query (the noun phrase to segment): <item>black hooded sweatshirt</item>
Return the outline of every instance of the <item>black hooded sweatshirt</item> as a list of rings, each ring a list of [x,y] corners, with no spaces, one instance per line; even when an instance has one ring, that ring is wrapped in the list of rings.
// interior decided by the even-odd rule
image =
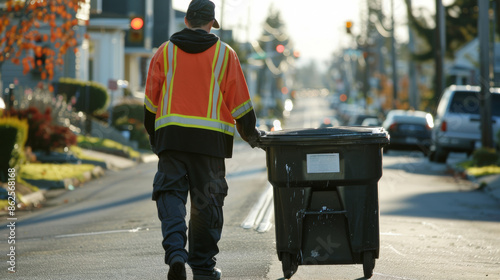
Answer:
[[[220,40],[215,34],[209,33],[201,29],[190,29],[186,28],[176,33],[171,36],[170,41],[184,51],[188,53],[200,53],[206,51]],[[187,152],[195,152],[213,156],[230,158],[232,155],[232,137],[221,137],[219,143],[211,143],[204,141],[201,145],[197,144],[197,150]],[[256,128],[256,117],[253,109],[242,117],[236,120],[236,126],[241,138],[248,142],[254,142],[259,136],[259,132]],[[159,135],[155,135],[155,115],[144,108],[145,116],[144,123],[147,131],[150,137],[150,142],[155,153],[165,150],[164,143],[154,143],[164,138]],[[195,135],[199,136],[200,132],[199,129],[178,127],[175,129],[183,135]],[[200,139],[190,139],[192,137],[187,137],[188,139],[178,139],[178,141],[196,141]],[[203,132],[208,134],[215,133],[210,131]],[[190,133],[194,129],[198,131],[195,133]],[[208,137],[203,139],[210,139]]]

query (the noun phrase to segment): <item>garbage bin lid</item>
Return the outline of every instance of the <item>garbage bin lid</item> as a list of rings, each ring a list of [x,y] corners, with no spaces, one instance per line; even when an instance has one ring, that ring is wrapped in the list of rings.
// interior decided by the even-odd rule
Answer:
[[[384,128],[380,127],[343,126],[338,127],[320,128],[315,129],[311,128],[292,130],[286,130],[270,132],[261,138],[261,142],[262,146],[287,145],[338,145],[361,144],[389,144],[389,134]]]

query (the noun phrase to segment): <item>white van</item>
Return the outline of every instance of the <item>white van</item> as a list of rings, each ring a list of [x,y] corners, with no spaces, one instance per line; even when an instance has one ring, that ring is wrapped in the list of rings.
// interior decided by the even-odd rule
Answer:
[[[480,86],[450,86],[444,92],[439,103],[435,120],[435,125],[432,131],[432,141],[428,160],[442,163],[446,162],[449,152],[464,152],[469,155],[477,148],[481,146],[481,131],[480,127],[481,123],[480,116]],[[491,88],[491,101],[492,117],[493,137],[495,142],[500,128],[500,88]]]

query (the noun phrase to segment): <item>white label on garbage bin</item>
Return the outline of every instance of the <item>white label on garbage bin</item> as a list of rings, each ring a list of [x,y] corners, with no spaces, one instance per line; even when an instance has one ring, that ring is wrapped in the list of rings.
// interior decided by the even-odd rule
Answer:
[[[336,173],[340,172],[339,153],[329,153],[327,154],[307,154],[307,173]]]

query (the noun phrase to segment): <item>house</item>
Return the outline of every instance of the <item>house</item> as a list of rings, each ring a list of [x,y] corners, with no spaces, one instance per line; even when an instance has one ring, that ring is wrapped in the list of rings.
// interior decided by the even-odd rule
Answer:
[[[479,85],[480,68],[479,53],[479,49],[480,45],[477,37],[456,51],[454,60],[447,68],[447,75],[449,77],[451,84],[462,85]],[[493,61],[493,67],[494,81],[496,86],[500,86],[500,43],[495,43],[493,48],[494,58],[490,61]]]
[[[149,62],[155,51],[174,31],[174,13],[171,0],[89,0],[79,13],[82,22],[89,23],[78,26],[78,52],[69,52],[65,55],[63,67],[55,69],[54,82],[63,76],[83,80],[96,81],[113,89],[116,84],[126,86],[133,94],[138,93],[139,97],[145,86]],[[41,81],[39,76],[34,72],[24,76],[22,67],[7,61],[3,63],[1,80],[4,86],[1,90],[13,83],[27,87],[34,87]],[[132,29],[131,20],[138,18],[143,22],[137,30]],[[120,90],[111,90],[112,95],[117,97],[124,92]],[[4,0],[0,0],[0,9],[5,8]],[[49,27],[42,27],[42,32],[49,32]],[[85,32],[89,36],[84,36]]]

